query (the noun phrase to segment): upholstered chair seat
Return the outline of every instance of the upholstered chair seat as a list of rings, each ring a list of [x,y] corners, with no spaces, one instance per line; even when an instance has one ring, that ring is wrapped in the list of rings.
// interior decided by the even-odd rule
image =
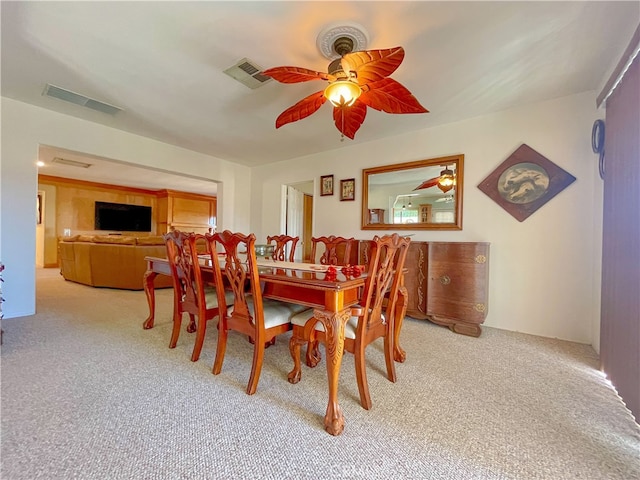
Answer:
[[[286,302],[268,299],[263,299],[264,324],[265,330],[290,323],[291,319],[301,313],[309,310],[307,306],[293,304]],[[234,310],[233,301],[233,291],[229,297],[226,293],[228,305],[228,315],[232,315]],[[247,300],[248,307],[253,311],[254,309],[253,299],[248,295]]]
[[[213,287],[205,287],[205,304],[207,309],[218,308],[218,303],[217,290]],[[232,291],[225,290],[225,297],[228,302],[233,302],[234,295]]]
[[[351,339],[355,339],[358,324],[359,316],[351,316],[345,325],[345,331],[344,329],[345,338]],[[304,328],[307,322],[310,321],[309,310],[305,310],[304,312],[296,314],[291,319],[292,325]],[[321,332],[325,332],[324,326],[321,322],[317,322],[315,326],[315,330]],[[385,323],[384,315],[381,315],[382,322]],[[356,305],[353,309],[361,308]]]

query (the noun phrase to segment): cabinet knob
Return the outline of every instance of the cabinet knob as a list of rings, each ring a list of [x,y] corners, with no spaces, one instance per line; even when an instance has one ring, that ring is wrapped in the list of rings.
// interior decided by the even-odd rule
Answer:
[[[449,285],[451,282],[451,280],[449,276],[445,274],[440,277],[439,280],[442,285]]]
[[[481,264],[485,263],[486,261],[486,256],[481,254],[480,254],[475,257],[475,259],[476,263]]]

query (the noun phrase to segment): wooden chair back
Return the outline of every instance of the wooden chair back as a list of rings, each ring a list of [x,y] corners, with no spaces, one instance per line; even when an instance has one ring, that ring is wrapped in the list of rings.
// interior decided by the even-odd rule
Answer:
[[[252,367],[246,391],[250,395],[256,392],[263,361],[265,346],[272,343],[276,336],[291,330],[290,318],[306,308],[278,301],[263,299],[256,259],[255,246],[256,238],[254,234],[245,235],[226,230],[220,233],[206,234],[216,283],[225,284],[233,291],[233,304],[230,306],[223,293],[218,290],[218,303],[221,313],[218,328],[218,344],[213,369],[214,374],[220,374],[225,354],[228,332],[232,330],[247,335],[254,348]]]
[[[345,265],[350,263],[352,245],[356,242],[353,237],[349,238],[332,236],[311,237],[312,245],[311,258],[313,262],[325,265]],[[316,256],[320,253],[318,245],[324,245],[324,250],[320,256]]]
[[[212,255],[212,260],[215,282],[224,282],[233,292],[233,305],[228,305],[224,295],[219,295],[218,302],[225,312],[230,311],[233,313],[226,315],[226,322],[230,324],[229,328],[233,329],[233,323],[246,322],[241,328],[252,338],[257,337],[260,326],[264,327],[261,289],[258,277],[255,249],[256,238],[254,234],[246,235],[226,230],[212,235],[207,234],[210,252],[219,252],[223,255]],[[253,298],[255,303],[250,307],[248,303],[248,294]],[[246,259],[241,256],[240,252],[246,252]],[[221,252],[218,247],[222,248]]]
[[[187,313],[191,319],[187,329],[188,333],[197,332],[196,339],[191,360],[196,361],[199,357],[204,339],[207,321],[217,315],[217,308],[207,304],[204,281],[198,258],[198,249],[202,244],[204,236],[193,233],[187,233],[177,230],[173,230],[163,235],[166,246],[168,259],[172,275],[174,300],[173,330],[169,348],[175,348],[179,336],[182,317],[182,313]]]
[[[167,254],[174,284],[174,291],[182,308],[193,310],[197,314],[198,292],[196,284],[197,273],[199,273],[198,265],[193,263],[193,257],[188,239],[191,234],[176,230],[172,230],[163,236],[167,250]]]
[[[356,338],[367,339],[367,344],[379,337],[387,334],[389,324],[393,328],[394,313],[406,258],[410,241],[410,237],[401,237],[396,233],[381,237],[375,236],[372,243],[368,268],[368,273],[360,305],[362,309],[362,314],[359,319],[356,331]]]
[[[396,382],[394,354],[396,304],[402,280],[404,265],[410,242],[410,237],[401,237],[395,233],[381,237],[375,236],[369,245],[369,260],[365,284],[359,304],[351,309],[351,317],[345,325],[344,350],[353,353],[355,357],[356,377],[362,406],[366,409],[371,409],[371,402],[366,374],[365,350],[368,345],[378,338],[384,337],[384,351],[388,380]],[[290,383],[296,383],[301,379],[300,347],[303,343],[308,342],[307,365],[314,367],[321,360],[317,347],[317,341],[325,341],[326,332],[319,321],[314,327],[309,324],[309,315],[301,314],[292,318],[293,331],[289,349],[295,366],[288,376]]]
[[[286,261],[293,262],[295,255],[295,249],[299,240],[298,236],[294,237],[283,235],[276,235],[272,236],[267,236],[267,244],[275,243],[275,248],[272,257],[274,260],[281,261]],[[289,252],[287,256],[287,248]]]

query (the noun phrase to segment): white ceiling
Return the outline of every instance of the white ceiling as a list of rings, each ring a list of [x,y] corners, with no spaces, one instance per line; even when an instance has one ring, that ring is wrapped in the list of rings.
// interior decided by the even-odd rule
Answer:
[[[275,162],[465,119],[518,105],[599,89],[629,42],[640,20],[640,2],[605,1],[535,2],[361,2],[278,2],[268,1],[246,2],[5,2],[1,2],[1,92],[4,96],[249,166]],[[323,82],[285,85],[272,81],[253,91],[222,72],[246,56],[262,68],[289,65],[325,71],[329,62],[316,47],[317,34],[327,25],[353,21],[365,27],[369,35],[369,50],[403,46],[407,56],[392,77],[408,88],[431,113],[414,115],[392,115],[368,109],[367,118],[353,140],[341,140],[328,104],[306,119],[275,129],[275,117],[300,99],[323,88]],[[41,95],[49,83],[125,109],[113,116]],[[140,172],[122,164],[107,164],[103,171],[93,170],[104,182],[115,183],[114,177],[131,179],[145,176],[148,184],[165,181],[162,171]],[[212,183],[182,178],[188,190],[211,192]],[[47,167],[46,174],[66,176],[56,167]],[[43,148],[42,156],[61,156],[54,150]],[[81,157],[81,152],[61,152]],[[101,161],[93,156],[94,166]]]

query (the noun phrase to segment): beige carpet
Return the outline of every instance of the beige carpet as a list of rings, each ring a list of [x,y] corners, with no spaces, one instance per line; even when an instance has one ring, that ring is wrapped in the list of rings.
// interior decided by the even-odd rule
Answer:
[[[176,349],[167,349],[170,334],[171,290],[158,291],[156,328],[146,331],[140,327],[147,313],[144,293],[93,288],[66,282],[52,269],[38,271],[36,316],[3,320],[4,340],[1,355],[1,478],[5,480],[38,479],[311,479],[338,478],[361,479],[640,479],[640,428],[598,370],[597,354],[588,346],[487,328],[479,339],[461,336],[427,322],[406,318],[401,340],[409,359],[397,365],[398,383],[387,382],[380,343],[368,349],[368,372],[373,408],[366,412],[359,404],[352,355],[345,355],[340,384],[340,401],[347,421],[343,435],[330,437],[321,427],[327,399],[325,362],[315,369],[303,368],[302,382],[292,386],[285,379],[291,366],[286,335],[266,351],[264,367],[256,395],[245,395],[252,346],[241,336],[232,334],[222,374],[211,375],[216,337],[215,327],[209,329],[200,361],[189,361],[194,336],[183,330]]]

